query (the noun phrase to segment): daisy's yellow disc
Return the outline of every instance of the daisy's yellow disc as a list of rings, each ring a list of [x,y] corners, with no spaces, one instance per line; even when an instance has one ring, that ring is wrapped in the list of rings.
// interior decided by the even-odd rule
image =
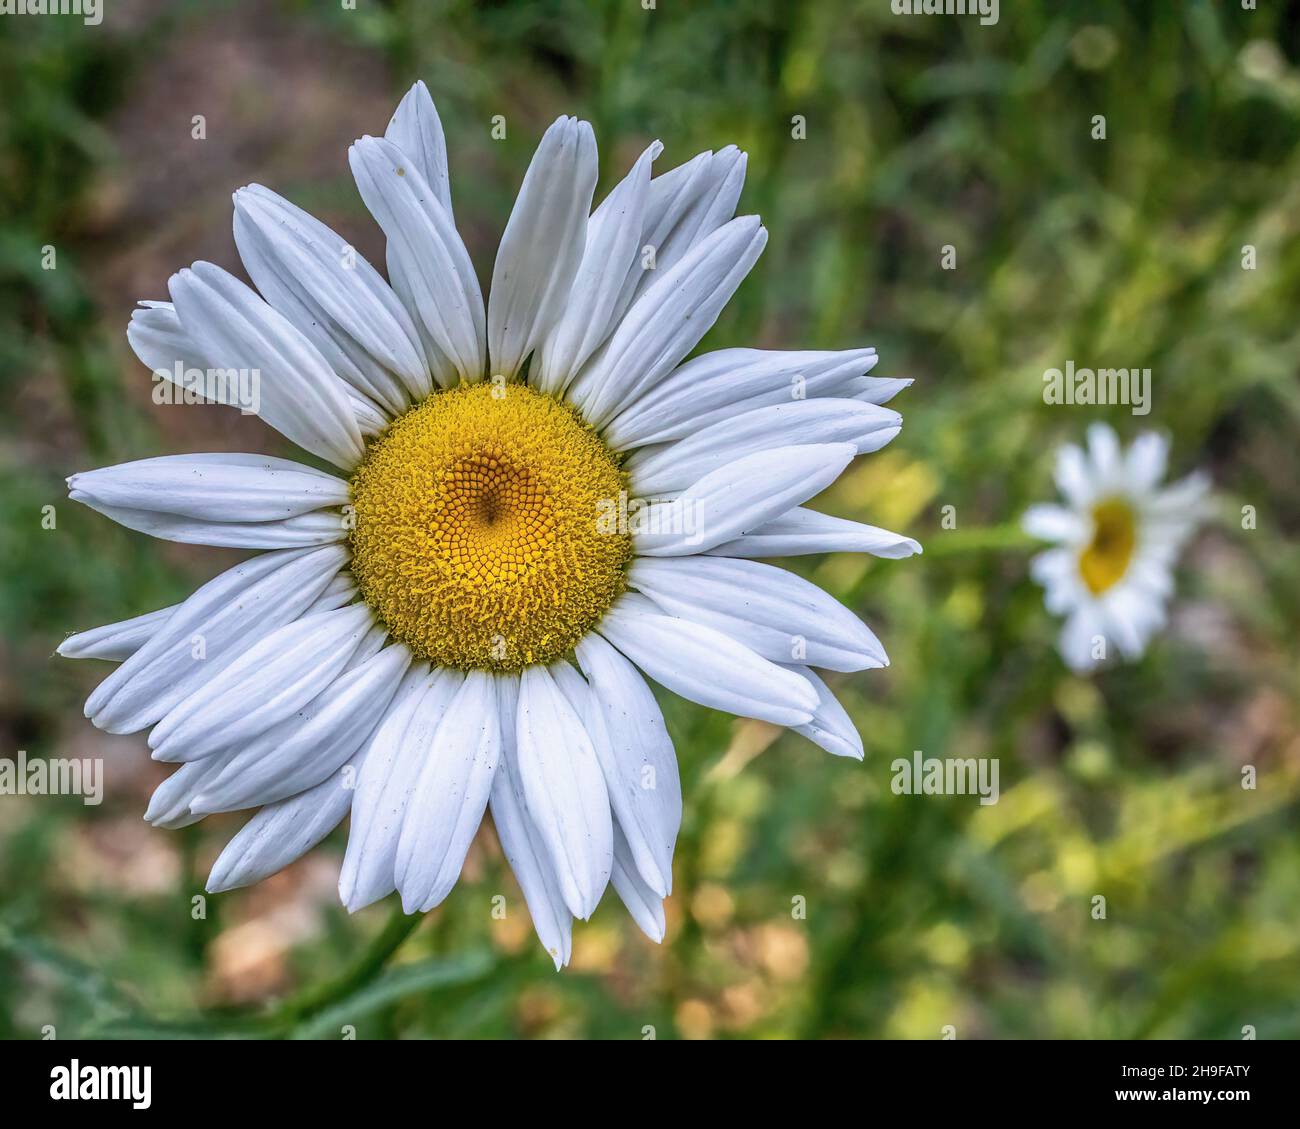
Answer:
[[[402,416],[370,446],[353,479],[352,569],[362,595],[392,632],[418,656],[443,666],[511,670],[560,658],[590,631],[624,588],[632,540],[600,520],[624,487],[624,478],[612,454],[572,408],[520,384],[477,384],[438,392]]]
[[[1122,498],[1113,498],[1100,501],[1092,509],[1093,531],[1092,538],[1081,554],[1079,561],[1080,572],[1085,584],[1094,596],[1099,595],[1121,580],[1127,572],[1136,546],[1136,519],[1131,505]]]

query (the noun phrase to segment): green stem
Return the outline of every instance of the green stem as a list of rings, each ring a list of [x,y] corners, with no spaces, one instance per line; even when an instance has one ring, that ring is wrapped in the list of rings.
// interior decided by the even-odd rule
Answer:
[[[1008,523],[1002,525],[967,529],[941,530],[927,537],[924,542],[924,554],[927,558],[942,557],[970,552],[997,551],[1028,551],[1043,546],[1043,542],[1023,531],[1018,524]]]
[[[399,903],[382,929],[353,964],[340,975],[317,986],[308,988],[285,1002],[274,1014],[270,1022],[276,1028],[291,1026],[314,1015],[364,985],[378,973],[425,918],[423,914],[405,914]]]

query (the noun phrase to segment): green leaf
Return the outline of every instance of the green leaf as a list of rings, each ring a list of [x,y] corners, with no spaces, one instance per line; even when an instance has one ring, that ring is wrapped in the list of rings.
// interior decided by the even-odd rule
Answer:
[[[451,959],[437,958],[394,968],[373,982],[346,996],[294,1027],[289,1037],[297,1039],[337,1037],[345,1026],[358,1026],[360,1021],[376,1012],[409,996],[431,992],[480,980],[493,969],[495,962],[489,951],[479,950]]]

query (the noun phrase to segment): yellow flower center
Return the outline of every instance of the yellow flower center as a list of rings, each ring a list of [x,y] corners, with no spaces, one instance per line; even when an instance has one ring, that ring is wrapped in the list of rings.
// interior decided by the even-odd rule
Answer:
[[[1090,542],[1080,555],[1079,566],[1083,581],[1094,596],[1099,595],[1119,581],[1127,572],[1136,543],[1136,525],[1134,513],[1129,503],[1121,499],[1113,498],[1098,502],[1092,509],[1093,534]]]
[[[438,392],[396,420],[368,449],[353,478],[352,570],[362,595],[394,635],[420,657],[442,666],[511,670],[560,658],[592,629],[625,586],[625,567],[631,557],[631,538],[601,521],[624,488],[624,476],[610,451],[570,407],[520,384],[496,385],[481,383]]]

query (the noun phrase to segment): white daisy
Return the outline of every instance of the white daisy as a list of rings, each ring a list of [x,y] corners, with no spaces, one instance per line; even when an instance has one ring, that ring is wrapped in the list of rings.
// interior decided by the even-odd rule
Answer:
[[[869,378],[876,351],[791,352],[727,349],[685,361],[759,256],[767,237],[756,216],[733,218],[747,158],[732,146],[651,178],[655,141],[592,214],[598,152],[589,123],[562,117],[544,134],[503,235],[486,304],[453,218],[443,132],[426,87],[416,84],[381,137],[356,141],[349,158],[362,198],[386,235],[389,283],[327,227],[260,185],[235,193],[234,239],[257,291],[204,261],[170,278],[171,302],[144,302],[127,335],[148,367],[174,378],[175,367],[259,370],[261,418],[339,473],[254,454],[164,456],[71,476],[70,495],[131,528],[175,541],[268,550],[215,578],[179,605],[68,638],[60,654],[122,661],[87,701],[86,716],[111,733],[147,730],[154,758],[181,766],[155,793],[146,819],[178,828],[213,813],[261,807],[216,860],[207,888],[217,892],[257,881],[296,859],[352,814],[339,894],[350,911],[397,891],[407,912],[430,910],[451,891],[486,809],[556,967],[570,959],[572,918],[589,918],[610,881],[646,934],[661,940],[682,802],[673,747],[644,674],[693,702],[793,728],[836,755],[862,758],[862,740],[813,667],[852,672],[887,664],[884,648],[857,617],[808,581],[751,558],[848,550],[898,559],[920,550],[911,538],[802,508],[860,453],[878,449],[900,431],[900,415],[880,406],[909,382]]]
[[[1151,636],[1164,624],[1175,557],[1201,517],[1209,480],[1200,472],[1162,489],[1168,452],[1167,440],[1155,433],[1143,433],[1124,454],[1113,429],[1098,423],[1088,429],[1088,452],[1069,444],[1058,452],[1055,479],[1067,505],[1032,505],[1023,517],[1023,528],[1030,534],[1058,544],[1032,559],[1031,574],[1045,589],[1045,605],[1051,613],[1067,616],[1058,642],[1063,658],[1074,670],[1089,670],[1110,656],[1112,645],[1130,661],[1140,656]]]

